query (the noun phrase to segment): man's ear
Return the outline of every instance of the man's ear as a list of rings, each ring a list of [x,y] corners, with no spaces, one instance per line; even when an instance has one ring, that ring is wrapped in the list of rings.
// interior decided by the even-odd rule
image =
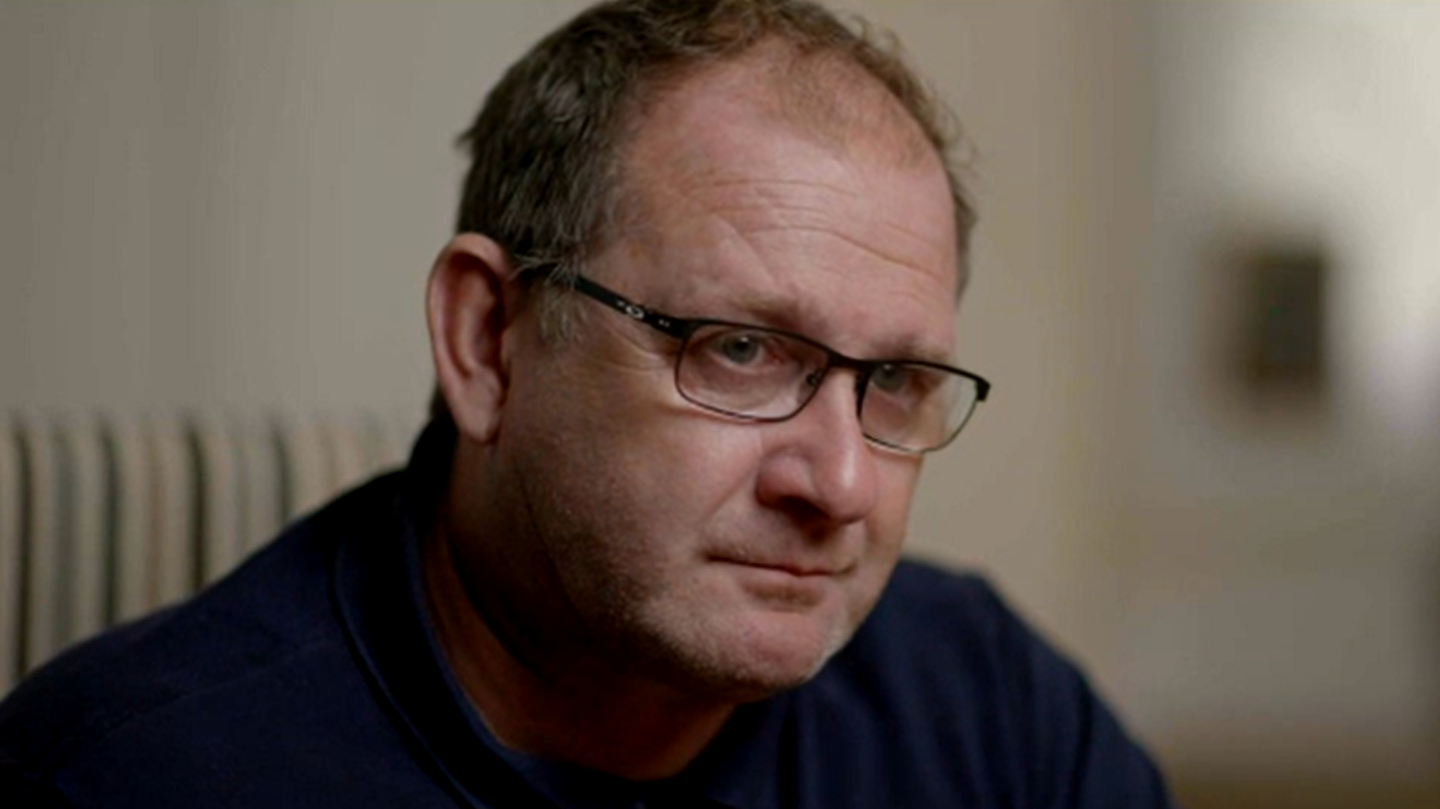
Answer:
[[[427,316],[437,383],[460,433],[479,443],[490,443],[497,433],[508,384],[507,352],[503,351],[503,337],[515,313],[507,311],[506,283],[512,271],[505,251],[496,242],[480,234],[466,233],[455,236],[436,258],[427,286]]]

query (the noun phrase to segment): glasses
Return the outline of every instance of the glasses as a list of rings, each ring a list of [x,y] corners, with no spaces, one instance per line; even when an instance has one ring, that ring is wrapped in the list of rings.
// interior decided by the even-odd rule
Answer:
[[[729,416],[760,422],[779,422],[795,416],[810,402],[832,368],[854,370],[858,419],[864,436],[874,444],[909,454],[920,454],[945,447],[959,433],[979,403],[987,397],[991,384],[978,375],[939,363],[898,359],[864,360],[849,357],[806,337],[776,329],[709,319],[685,319],[669,316],[633,302],[598,283],[577,275],[565,285],[620,313],[681,341],[674,372],[675,387],[684,399],[704,409]]]

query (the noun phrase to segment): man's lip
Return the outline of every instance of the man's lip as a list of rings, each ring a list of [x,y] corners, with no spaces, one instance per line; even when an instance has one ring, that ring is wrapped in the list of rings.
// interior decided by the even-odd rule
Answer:
[[[714,561],[734,565],[764,570],[769,570],[787,574],[799,578],[836,576],[843,571],[843,567],[819,564],[782,561],[767,561],[748,559],[738,559],[730,557],[717,557]]]

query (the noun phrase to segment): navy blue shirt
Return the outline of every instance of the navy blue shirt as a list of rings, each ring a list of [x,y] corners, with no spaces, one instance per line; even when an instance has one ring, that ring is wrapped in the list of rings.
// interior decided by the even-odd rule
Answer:
[[[298,523],[226,578],[188,602],[108,633],[63,655],[21,684],[0,707],[0,805],[7,807],[423,807],[427,806],[611,808],[708,806],[741,809],[877,807],[1162,807],[1170,805],[1157,770],[1074,669],[1017,619],[982,580],[904,561],[856,637],[809,684],[738,710],[718,737],[682,775],[661,783],[641,784],[506,750],[488,733],[444,661],[424,606],[419,563],[420,522],[443,467],[445,436],[432,429],[421,440],[409,470],[376,479]]]

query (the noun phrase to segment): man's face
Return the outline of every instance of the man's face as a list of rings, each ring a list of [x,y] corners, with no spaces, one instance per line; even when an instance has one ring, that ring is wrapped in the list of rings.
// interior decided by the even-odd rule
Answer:
[[[847,640],[877,599],[900,553],[920,461],[870,445],[859,431],[853,373],[835,370],[803,412],[779,424],[745,422],[703,411],[681,399],[673,380],[678,341],[586,301],[578,339],[558,346],[543,344],[530,327],[516,344],[496,452],[504,493],[505,535],[527,543],[530,620],[549,621],[542,635],[582,637],[627,671],[709,694],[751,699],[802,682]],[[761,324],[803,333],[851,356],[948,359],[952,344],[957,261],[951,203],[940,160],[894,131],[819,137],[780,122],[754,71],[740,63],[702,74],[653,108],[627,150],[625,173],[631,208],[624,232],[587,268],[587,274],[630,299],[669,314]]]

